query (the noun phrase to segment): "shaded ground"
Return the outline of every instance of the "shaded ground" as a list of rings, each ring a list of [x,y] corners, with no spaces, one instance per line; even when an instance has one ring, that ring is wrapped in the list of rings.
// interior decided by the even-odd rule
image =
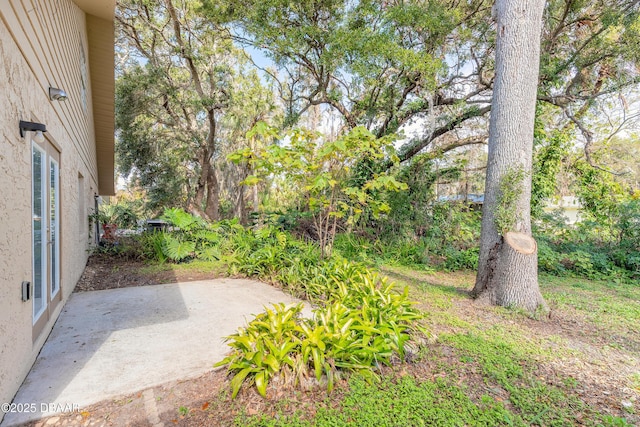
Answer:
[[[412,295],[429,314],[428,325],[438,338],[420,362],[387,369],[387,373],[409,374],[420,380],[450,379],[465,388],[465,393],[476,402],[487,394],[509,406],[509,392],[487,381],[479,362],[465,357],[448,343],[448,337],[463,334],[493,337],[538,349],[531,352],[530,364],[540,382],[576,395],[595,412],[625,418],[632,425],[640,425],[637,409],[640,403],[640,328],[634,326],[621,331],[619,325],[597,320],[600,305],[580,309],[564,302],[562,298],[564,290],[550,285],[543,291],[553,310],[549,318],[535,320],[504,309],[479,305],[470,300],[466,292],[474,278],[471,273],[446,273],[428,274],[404,269],[390,268],[383,271],[394,281],[411,286]],[[167,384],[85,408],[79,413],[62,415],[30,424],[34,426],[157,426],[162,425],[197,426],[201,425],[232,426],[238,414],[280,416],[300,411],[313,415],[321,407],[338,407],[347,387],[343,380],[328,397],[325,389],[303,390],[270,386],[267,400],[261,398],[253,389],[243,390],[235,400],[231,400],[225,369],[212,371],[198,378]],[[76,291],[159,284],[219,277],[217,269],[182,269],[171,267],[153,268],[136,261],[115,260],[92,256]],[[588,411],[575,417],[587,423],[592,413]],[[571,402],[567,402],[567,410],[572,411]]]
[[[209,279],[222,277],[217,269],[193,268],[181,268],[177,265],[152,266],[140,260],[109,256],[100,254],[93,254],[89,259],[83,274],[73,292],[78,292],[120,288],[125,287],[142,286],[183,282]]]
[[[589,319],[583,312],[572,307],[559,304],[557,294],[563,291],[541,283],[541,288],[551,308],[549,316],[542,319],[532,319],[498,307],[489,307],[478,304],[468,298],[468,292],[475,278],[471,273],[430,274],[393,269],[384,269],[385,274],[397,281],[411,283],[418,289],[414,294],[420,294],[420,287],[439,287],[444,298],[433,298],[434,292],[429,293],[431,300],[422,298],[420,306],[427,312],[439,313],[431,321],[433,329],[445,334],[487,331],[494,331],[496,335],[518,337],[514,340],[529,339],[532,347],[539,346],[544,350],[541,355],[534,355],[538,377],[548,384],[563,385],[583,401],[601,413],[622,417],[640,426],[640,417],[636,413],[640,398],[640,328],[636,326],[625,330],[620,330],[618,324],[611,325],[594,313],[593,319]],[[631,304],[640,307],[640,301],[632,299]],[[567,279],[579,284],[579,280]],[[451,319],[465,319],[460,322]]]

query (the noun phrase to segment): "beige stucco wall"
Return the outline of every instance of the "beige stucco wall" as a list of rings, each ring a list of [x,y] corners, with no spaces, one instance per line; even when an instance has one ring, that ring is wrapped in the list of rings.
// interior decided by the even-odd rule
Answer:
[[[36,357],[64,303],[71,293],[85,266],[91,237],[86,218],[93,206],[93,194],[99,190],[90,82],[89,57],[85,12],[70,0],[1,0],[0,5],[0,189],[0,318],[0,403],[10,402]],[[19,120],[33,121],[46,124],[48,141],[60,151],[60,189],[61,287],[63,302],[59,304],[41,334],[32,337],[32,301],[21,302],[21,281],[32,281],[31,224],[31,144],[28,138],[20,138]],[[66,91],[70,98],[66,102],[49,101],[48,86],[58,87]],[[83,78],[80,64],[83,54],[87,61],[85,85],[87,102],[82,101]]]

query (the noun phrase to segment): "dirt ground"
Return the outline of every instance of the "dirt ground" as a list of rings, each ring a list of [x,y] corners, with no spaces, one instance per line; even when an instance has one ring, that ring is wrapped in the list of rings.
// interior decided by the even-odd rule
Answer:
[[[231,400],[226,369],[217,369],[198,377],[170,383],[82,408],[81,412],[52,417],[27,424],[32,427],[60,426],[232,426],[238,412],[249,415],[262,414],[292,413],[298,410],[313,412],[319,403],[331,407],[339,402],[343,388],[338,384],[335,390],[327,397],[326,389],[305,390],[270,387],[267,400],[263,399],[252,389],[241,391],[235,400]],[[637,407],[640,394],[625,382],[631,373],[639,369],[638,342],[629,342],[629,336],[620,338],[622,347],[630,347],[631,352],[609,350],[605,356],[600,350],[606,331],[585,328],[581,319],[569,313],[552,313],[551,317],[542,321],[520,319],[512,326],[527,329],[535,336],[559,336],[593,359],[560,358],[554,362],[540,365],[539,376],[551,384],[562,384],[562,379],[568,377],[577,379],[581,383],[580,398],[599,412],[624,417],[640,426],[640,416],[627,414],[623,407],[629,401]],[[95,255],[90,258],[85,271],[75,290],[79,292],[134,286],[141,286],[215,278],[217,273],[185,271],[149,271],[142,262]],[[452,312],[464,319],[479,319],[488,324],[504,322],[504,318],[464,298],[453,302]],[[441,374],[432,360],[388,369],[399,369],[418,378],[432,380]],[[479,398],[485,388],[483,376],[466,370],[461,366],[460,375],[472,395],[477,389]],[[435,343],[429,352],[438,355],[438,362],[456,366],[460,363],[459,358],[445,345]],[[409,279],[422,280],[438,286],[438,276],[423,277],[419,275]],[[457,279],[455,272],[441,285],[450,287]],[[393,272],[386,272],[394,279]],[[459,293],[466,293],[461,287]],[[635,355],[631,361],[629,354]],[[640,336],[634,332],[633,337]]]
[[[73,292],[79,292],[151,285],[183,282],[210,279],[220,277],[217,273],[200,271],[171,269],[146,272],[148,265],[142,260],[114,257],[105,255],[95,254],[90,257],[83,273]]]

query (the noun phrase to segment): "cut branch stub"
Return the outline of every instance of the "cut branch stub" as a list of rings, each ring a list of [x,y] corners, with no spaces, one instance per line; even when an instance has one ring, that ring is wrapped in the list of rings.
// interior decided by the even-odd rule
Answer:
[[[534,238],[528,234],[517,232],[507,232],[503,237],[503,243],[500,250],[496,280],[495,299],[495,304],[507,307],[515,307],[534,312],[540,307],[545,311],[549,311],[539,290],[537,279],[537,244]]]
[[[504,242],[508,245],[514,250],[524,255],[530,255],[536,253],[537,249],[537,244],[534,238],[526,234],[517,232],[507,232],[504,236]]]

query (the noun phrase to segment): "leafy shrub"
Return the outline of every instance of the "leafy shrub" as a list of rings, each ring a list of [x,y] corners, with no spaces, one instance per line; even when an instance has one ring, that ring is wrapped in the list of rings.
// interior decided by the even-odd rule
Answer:
[[[121,202],[100,205],[98,212],[95,212],[89,217],[91,221],[96,221],[100,224],[116,224],[119,229],[135,228],[137,226],[138,216],[132,204],[126,201],[119,201]]]
[[[232,397],[235,397],[246,379],[255,385],[260,394],[265,396],[268,382],[270,378],[287,366],[294,372],[299,370],[299,361],[294,360],[295,354],[294,350],[299,349],[301,342],[299,334],[299,321],[302,304],[287,307],[283,304],[279,304],[256,316],[245,328],[241,328],[237,333],[228,337],[229,345],[234,351],[215,366],[229,365],[228,370],[236,373],[231,381]]]
[[[209,261],[221,259],[220,244],[223,238],[220,232],[227,225],[226,223],[210,224],[201,219],[187,213],[180,208],[166,209],[162,217],[171,227],[170,231],[156,231],[142,233],[138,238],[140,245],[142,258],[163,262],[169,260],[177,262],[183,262],[194,258],[198,258]]]
[[[192,258],[195,254],[195,249],[196,243],[193,241],[176,238],[170,235],[165,235],[162,248],[163,253],[170,259],[174,261],[182,261],[188,258]]]
[[[615,218],[610,218],[607,223],[589,217],[574,225],[568,225],[556,215],[540,215],[535,223],[534,231],[538,246],[539,266],[541,270],[556,274],[567,274],[581,277],[596,278],[609,278],[613,277],[623,280],[637,280],[640,276],[640,266],[637,259],[638,247],[634,246],[640,243],[635,241],[636,231],[634,225],[636,220],[640,221],[640,213],[635,211],[635,200],[619,204]]]
[[[141,245],[141,258],[152,260],[162,263],[164,263],[167,259],[164,249],[164,244],[167,234],[163,232],[158,232],[150,233],[144,232],[139,238]]]
[[[207,223],[202,219],[190,214],[179,208],[166,208],[161,218],[176,227],[181,231],[186,232],[202,229],[207,227]]]
[[[587,276],[594,272],[590,253],[583,250],[577,250],[570,253],[567,257],[563,258],[562,262],[567,268],[572,270],[580,274]]]
[[[544,239],[537,239],[538,249],[538,267],[543,271],[556,274],[566,271],[564,267],[561,263],[562,258],[560,254],[554,250],[550,244]]]
[[[231,384],[233,398],[244,382],[254,384],[261,395],[265,397],[268,381],[282,371],[284,377],[293,374],[295,384],[308,377],[312,371],[316,379],[326,378],[328,390],[333,388],[335,378],[342,371],[357,371],[369,377],[375,377],[374,368],[382,364],[389,365],[394,355],[401,359],[406,355],[405,343],[411,338],[410,332],[425,332],[416,322],[424,316],[409,302],[407,289],[401,294],[394,293],[392,284],[372,273],[362,273],[360,265],[343,262],[340,270],[326,282],[327,302],[314,310],[312,319],[300,318],[301,304],[290,306],[276,305],[259,315],[244,328],[227,338],[233,352],[216,365],[228,365],[228,369],[235,374]],[[340,276],[349,277],[349,281],[343,281]]]
[[[295,239],[274,227],[265,227],[256,231],[237,229],[227,232],[220,244],[234,254],[226,259],[231,273],[256,276],[277,284],[290,293],[314,302],[318,305],[311,319],[300,319],[301,307],[277,305],[261,314],[237,333],[228,337],[233,352],[217,365],[229,364],[228,369],[235,374],[232,384],[234,397],[243,383],[254,384],[261,395],[265,395],[268,382],[277,374],[287,377],[292,375],[296,383],[312,375],[317,379],[326,378],[329,390],[333,387],[335,377],[343,370],[359,371],[374,376],[372,369],[379,364],[389,364],[394,355],[402,359],[405,355],[405,344],[413,330],[424,332],[417,323],[422,316],[409,300],[407,290],[401,294],[394,292],[392,283],[368,271],[365,265],[336,257],[321,259],[315,246]]]
[[[640,251],[640,198],[636,198],[628,201],[621,204],[619,210],[619,217],[617,222],[617,226],[619,234],[619,238],[620,246],[631,249],[633,249],[637,252]]]
[[[351,233],[337,234],[333,249],[341,256],[351,260],[370,263],[372,262],[376,251],[374,247],[375,243],[364,237],[355,235]]]
[[[448,247],[444,255],[446,256],[444,266],[445,270],[453,271],[467,269],[472,269],[474,270],[478,268],[479,248],[475,247],[469,249],[457,250]]]

